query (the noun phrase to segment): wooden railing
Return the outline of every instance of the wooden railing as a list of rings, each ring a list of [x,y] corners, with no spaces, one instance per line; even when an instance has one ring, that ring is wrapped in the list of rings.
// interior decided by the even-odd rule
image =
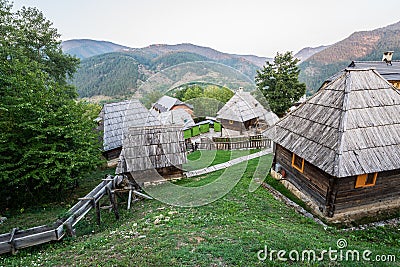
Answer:
[[[97,223],[100,224],[100,199],[107,194],[109,196],[110,206],[114,211],[116,219],[119,219],[119,215],[115,195],[116,190],[117,176],[108,175],[103,181],[84,197],[79,199],[79,201],[68,211],[64,217],[56,221],[53,225],[49,226],[45,225],[31,228],[26,230],[20,230],[17,228],[12,229],[10,233],[0,235],[0,254],[6,253],[10,252],[14,254],[20,249],[62,239],[67,233],[71,236],[75,235],[74,226],[94,207],[96,210]],[[141,196],[149,197],[134,190],[131,190],[133,194]]]
[[[248,149],[252,149],[271,148],[271,140],[264,137],[260,135],[258,136],[243,137],[223,138],[219,137],[215,138],[215,136],[212,141],[206,142],[203,141],[195,144],[196,149],[213,150],[227,150]]]

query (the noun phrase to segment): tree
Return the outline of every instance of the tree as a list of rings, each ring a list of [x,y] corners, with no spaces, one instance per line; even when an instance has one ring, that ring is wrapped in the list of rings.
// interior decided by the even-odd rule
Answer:
[[[298,82],[298,78],[300,71],[296,64],[300,61],[292,56],[292,52],[288,52],[281,54],[278,52],[274,59],[273,64],[267,61],[262,70],[258,70],[255,80],[258,87],[263,93],[267,100],[272,111],[276,113],[280,117],[284,115],[288,110],[294,104],[305,94],[306,88],[306,84]]]
[[[76,89],[67,83],[68,78],[74,73],[79,63],[78,59],[62,53],[58,33],[40,11],[35,8],[23,8],[15,13],[11,12],[12,6],[5,0],[0,0],[0,99],[0,170],[1,194],[6,194],[15,201],[32,200],[38,197],[37,191],[45,192],[49,195],[56,195],[61,196],[61,192],[76,185],[80,178],[87,173],[95,169],[100,163],[100,144],[98,140],[98,134],[93,130],[96,126],[93,120],[97,114],[92,113],[94,108],[76,100],[77,95]]]
[[[224,104],[230,100],[230,99],[234,94],[232,91],[225,87],[221,87],[213,85],[208,85],[204,90],[204,97],[209,98],[215,99],[219,101]]]
[[[187,101],[191,99],[203,97],[203,88],[199,86],[195,85],[194,86],[190,86],[185,92],[184,94],[183,101]]]

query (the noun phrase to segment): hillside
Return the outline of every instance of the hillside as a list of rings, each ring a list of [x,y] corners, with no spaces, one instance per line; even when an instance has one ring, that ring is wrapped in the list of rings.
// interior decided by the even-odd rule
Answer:
[[[400,57],[400,22],[388,26],[370,31],[362,31],[353,33],[347,38],[334,44],[319,52],[313,55],[299,65],[301,71],[299,79],[307,84],[307,90],[308,94],[314,93],[321,85],[324,80],[349,65],[354,60],[382,60],[382,52],[390,50],[394,51],[393,61]]]
[[[123,195],[123,199],[119,204],[120,221],[115,220],[113,213],[101,210],[101,225],[97,226],[95,211],[91,211],[76,227],[77,238],[66,238],[62,241],[21,250],[15,255],[5,255],[0,258],[0,266],[398,266],[394,261],[374,262],[376,255],[397,255],[400,247],[398,226],[381,226],[361,231],[345,231],[332,227],[325,229],[311,219],[296,213],[294,209],[275,199],[271,193],[262,187],[251,193],[248,186],[257,173],[259,160],[272,160],[268,155],[262,158],[231,166],[227,170],[233,173],[244,173],[241,179],[231,191],[223,197],[207,205],[191,208],[172,206],[156,200],[145,200],[134,202],[130,211],[126,209],[127,194]],[[10,232],[17,222],[22,227],[32,223],[35,219],[44,224],[68,209],[67,203],[62,202],[35,208],[30,211],[20,212],[0,226],[4,232]],[[176,184],[181,186],[192,187],[207,186],[221,177],[223,170],[206,175],[183,179]],[[200,154],[196,152],[189,155],[190,164],[206,164],[204,151]],[[265,180],[281,190],[287,189],[269,175]],[[229,151],[218,151],[216,159],[229,157]],[[302,251],[309,252],[316,250],[317,260],[306,253],[302,261]],[[277,259],[277,251],[285,251],[285,261]],[[358,261],[353,254],[346,256],[348,251],[361,253]],[[296,251],[300,253],[299,260],[288,260],[289,250],[292,258],[296,259]],[[372,252],[367,255],[371,262],[362,257],[364,251]],[[269,254],[263,253],[257,257],[260,250],[268,250]],[[339,241],[345,243],[349,250],[339,245]],[[98,183],[99,175],[90,179]],[[332,256],[328,255],[327,250],[332,250]]]
[[[77,87],[80,97],[92,97],[97,95],[114,96],[126,95],[133,93],[138,86],[138,82],[144,79],[144,77],[140,71],[138,62],[128,54],[119,52],[115,52],[96,56],[82,60],[79,68],[74,77],[72,83]]]
[[[72,83],[77,86],[78,92],[81,97],[92,97],[100,95],[115,97],[124,97],[131,96],[148,78],[161,71],[183,63],[206,61],[214,64],[214,69],[208,72],[203,72],[201,64],[196,68],[192,63],[188,75],[182,74],[182,68],[178,71],[182,75],[183,81],[190,80],[194,77],[199,81],[210,81],[210,76],[214,73],[215,79],[211,79],[213,83],[217,77],[220,81],[233,80],[237,80],[236,76],[245,76],[239,78],[242,80],[251,81],[253,86],[256,72],[269,59],[250,55],[243,56],[231,54],[223,53],[213,49],[189,44],[167,45],[153,45],[143,48],[126,48],[111,43],[83,40],[71,40],[63,43],[64,52],[71,53],[75,51],[82,57],[81,66],[73,78]],[[222,77],[215,72],[216,69],[225,69],[231,68],[233,71],[224,70],[220,73],[228,73],[228,77]],[[110,51],[109,53],[105,53],[86,58],[82,55],[88,55],[96,52],[100,53],[102,51]],[[153,79],[153,82],[163,83],[163,76],[159,75],[159,81]],[[226,67],[221,66],[215,67],[215,63]],[[178,80],[171,80],[180,84]],[[112,49],[118,51],[113,53]],[[225,81],[223,85],[228,85]]]
[[[88,39],[75,39],[73,40],[69,40],[62,42],[62,49],[64,53],[70,54],[75,56],[81,59],[83,59],[102,54],[118,51],[125,49],[127,49],[127,47],[112,43],[113,42],[101,41],[96,41]]]
[[[320,52],[321,51],[322,51],[328,47],[330,46],[320,46],[318,47],[307,47],[302,49],[293,56],[298,59],[302,62],[306,60],[315,54]]]

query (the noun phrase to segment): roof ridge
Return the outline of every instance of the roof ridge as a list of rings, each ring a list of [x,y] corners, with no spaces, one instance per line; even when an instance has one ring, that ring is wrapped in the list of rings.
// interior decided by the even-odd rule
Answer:
[[[351,62],[360,63],[382,63],[387,64],[383,61],[375,60],[365,60],[367,61],[361,60],[354,60]],[[390,62],[400,62],[400,60],[393,60]]]
[[[335,153],[334,163],[338,163],[333,165],[333,172],[334,176],[339,177],[339,172],[341,168],[342,159],[343,153],[343,143],[344,133],[346,129],[347,118],[348,112],[349,102],[350,100],[349,95],[351,91],[352,80],[350,76],[350,71],[346,71],[345,82],[345,87],[342,106],[342,111],[340,115],[339,125],[338,130],[338,140],[337,149]]]

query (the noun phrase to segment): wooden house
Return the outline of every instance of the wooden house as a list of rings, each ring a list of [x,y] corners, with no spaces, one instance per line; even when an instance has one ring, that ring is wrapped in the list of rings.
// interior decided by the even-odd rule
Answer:
[[[232,97],[217,113],[217,120],[219,120],[224,128],[237,131],[241,133],[252,128],[259,127],[261,123],[267,126],[272,125],[280,119],[272,111],[268,111],[248,92],[243,92],[242,90],[238,90]]]
[[[98,118],[99,126],[99,130],[103,132],[103,144],[104,156],[109,160],[118,158],[121,152],[124,136],[130,127],[141,126],[161,125],[161,123],[141,104],[139,100],[134,99],[132,100],[124,101],[116,103],[105,104]]]
[[[267,130],[264,134],[275,142],[275,154],[271,173],[283,179],[285,185],[301,198],[318,214],[333,222],[345,222],[398,208],[400,203],[400,92],[375,70],[349,68],[344,71],[334,80],[296,109]]]
[[[183,102],[178,99],[168,96],[162,96],[161,98],[157,100],[157,102],[153,104],[151,109],[159,113],[167,112],[173,110],[182,109],[184,110],[192,116],[193,116],[193,106],[184,102]]]
[[[124,140],[123,147],[119,160],[118,166],[116,170],[116,174],[125,174],[134,179],[136,183],[140,186],[157,181],[162,180],[161,176],[165,178],[181,177],[183,173],[181,166],[187,162],[187,158],[183,133],[180,126],[175,126],[169,125],[166,126],[131,127]],[[160,175],[154,175],[158,173]]]

